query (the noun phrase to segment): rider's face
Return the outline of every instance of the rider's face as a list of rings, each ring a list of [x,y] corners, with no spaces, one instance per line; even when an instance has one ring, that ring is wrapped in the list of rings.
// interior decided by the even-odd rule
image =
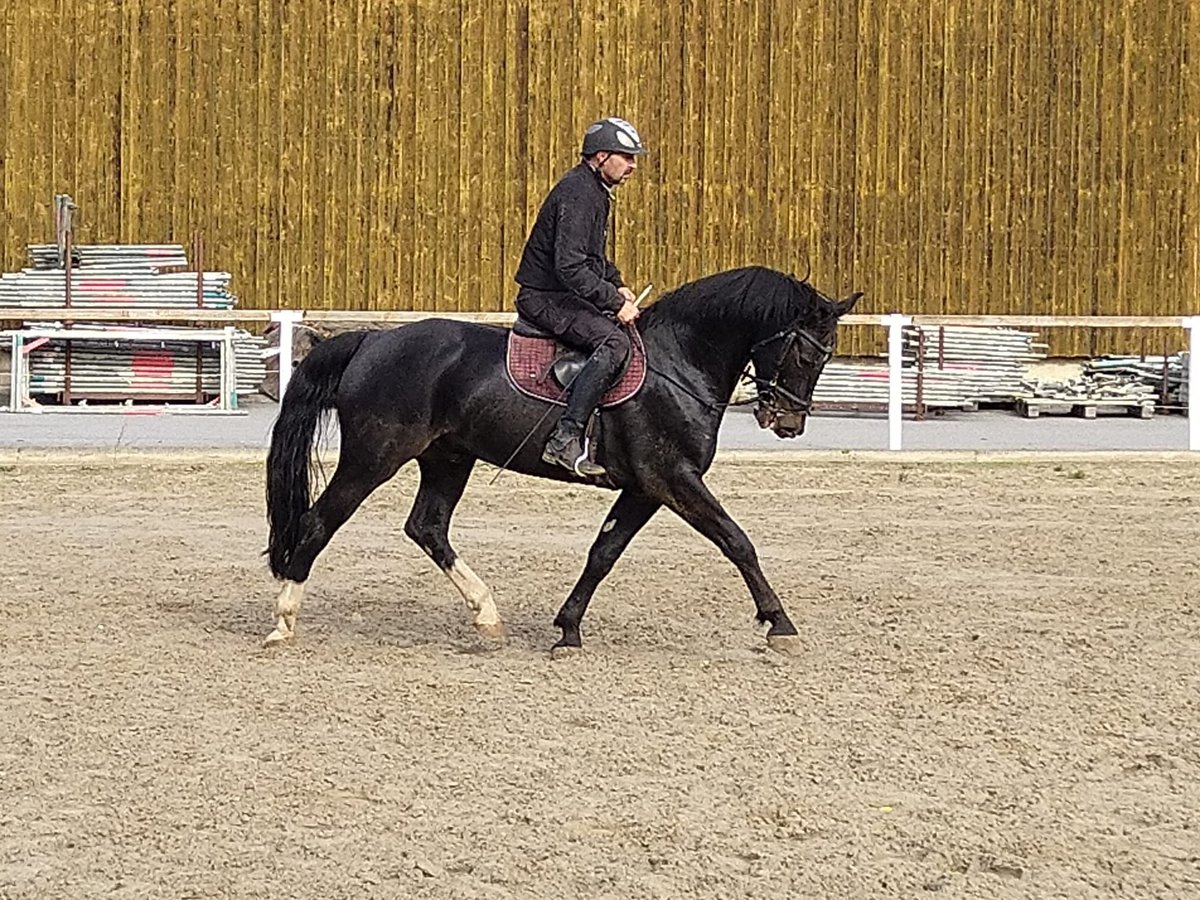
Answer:
[[[608,184],[616,186],[625,183],[632,175],[637,167],[637,157],[629,154],[613,152],[605,154],[599,154],[597,160],[597,168]]]

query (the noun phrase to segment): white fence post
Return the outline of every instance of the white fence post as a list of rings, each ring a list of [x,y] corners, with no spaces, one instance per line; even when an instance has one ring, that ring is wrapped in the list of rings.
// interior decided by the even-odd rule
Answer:
[[[303,312],[294,310],[280,310],[272,312],[271,319],[279,325],[279,347],[278,360],[279,384],[278,391],[280,403],[283,399],[293,370],[293,344],[294,328],[303,318]]]
[[[900,314],[889,314],[881,317],[881,324],[888,328],[889,397],[888,402],[889,450],[902,450],[902,328],[912,322],[911,317]]]
[[[21,410],[23,405],[25,373],[24,368],[24,341],[21,335],[14,333],[11,338],[10,385],[10,412],[17,412]]]
[[[1189,438],[1189,450],[1194,451],[1200,450],[1200,359],[1197,354],[1200,350],[1200,316],[1183,318],[1182,323],[1189,331],[1188,380],[1188,398],[1187,407]]]

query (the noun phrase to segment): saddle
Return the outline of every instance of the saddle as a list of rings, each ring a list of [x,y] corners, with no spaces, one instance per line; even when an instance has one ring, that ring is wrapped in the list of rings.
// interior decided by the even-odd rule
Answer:
[[[550,334],[540,330],[526,320],[518,318],[509,334],[506,358],[506,370],[510,381],[518,391],[532,397],[566,406],[565,389],[587,362],[588,354],[565,347]],[[633,397],[644,383],[646,369],[644,347],[637,329],[630,329],[631,352],[619,377],[601,399],[601,409],[615,406]]]

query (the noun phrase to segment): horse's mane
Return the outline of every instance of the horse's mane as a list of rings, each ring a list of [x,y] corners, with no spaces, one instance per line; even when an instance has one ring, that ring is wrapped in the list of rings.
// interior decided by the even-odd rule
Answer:
[[[714,274],[683,285],[668,293],[648,308],[642,318],[642,328],[702,324],[705,328],[744,327],[759,329],[781,329],[802,318],[816,323],[832,314],[832,301],[807,282],[768,267],[750,266]]]

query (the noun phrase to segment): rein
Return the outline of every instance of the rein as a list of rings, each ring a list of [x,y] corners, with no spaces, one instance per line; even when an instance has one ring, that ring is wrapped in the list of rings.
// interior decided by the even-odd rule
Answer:
[[[694,399],[707,409],[717,411],[758,402],[768,411],[778,413],[809,414],[813,401],[803,399],[780,384],[779,379],[783,361],[797,340],[807,343],[821,354],[821,366],[825,364],[833,355],[832,347],[822,344],[805,329],[794,325],[756,343],[750,348],[751,359],[744,368],[741,377],[755,385],[757,395],[744,400],[713,403],[702,398],[679,381],[652,364],[648,358],[646,364],[647,369],[666,380]],[[779,340],[784,341],[773,368],[772,378],[768,379],[752,373],[751,368],[755,352]],[[776,402],[775,397],[780,397],[790,404],[785,408]]]

